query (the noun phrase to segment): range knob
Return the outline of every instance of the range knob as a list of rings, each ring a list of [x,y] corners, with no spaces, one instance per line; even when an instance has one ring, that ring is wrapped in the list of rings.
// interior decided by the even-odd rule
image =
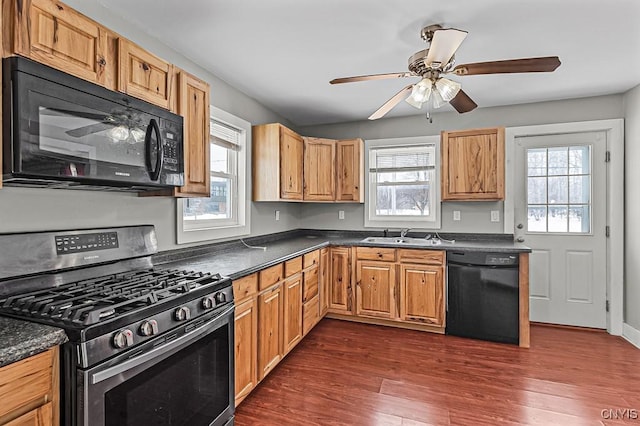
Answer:
[[[206,310],[211,309],[216,305],[216,301],[215,301],[214,297],[210,296],[206,296],[208,297],[203,298],[201,302],[202,307]]]
[[[133,333],[130,329],[126,329],[118,331],[114,334],[112,343],[115,347],[119,349],[123,349],[132,345],[133,343]]]
[[[221,304],[226,302],[226,296],[224,292],[220,292],[215,294],[215,298],[216,304]]]
[[[184,306],[176,309],[174,316],[177,321],[184,321],[190,319],[191,316],[189,307]]]
[[[152,319],[150,320],[146,320],[142,322],[139,329],[139,333],[143,336],[150,336],[154,335],[158,333],[158,325],[156,320]]]

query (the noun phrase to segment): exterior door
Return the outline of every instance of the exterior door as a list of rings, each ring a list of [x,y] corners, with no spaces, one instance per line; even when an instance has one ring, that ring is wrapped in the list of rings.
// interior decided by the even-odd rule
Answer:
[[[606,209],[607,205],[606,182],[607,178],[605,158],[607,142],[605,132],[586,132],[553,135],[516,137],[515,237],[533,249],[530,258],[530,321],[606,329],[606,282],[607,272]]]

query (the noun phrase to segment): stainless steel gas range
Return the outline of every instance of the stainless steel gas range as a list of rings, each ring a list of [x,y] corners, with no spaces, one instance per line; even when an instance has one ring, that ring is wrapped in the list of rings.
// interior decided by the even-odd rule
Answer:
[[[63,345],[61,368],[62,424],[78,426],[207,425],[232,425],[234,410],[233,374],[234,346],[234,315],[233,294],[230,280],[217,275],[154,267],[150,256],[158,250],[153,226],[118,228],[0,235],[0,314],[64,328],[70,341]]]

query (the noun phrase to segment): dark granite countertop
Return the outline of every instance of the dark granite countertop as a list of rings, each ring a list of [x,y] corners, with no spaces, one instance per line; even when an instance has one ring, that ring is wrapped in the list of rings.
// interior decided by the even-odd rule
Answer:
[[[15,362],[44,351],[54,346],[64,343],[68,340],[65,332],[61,329],[32,322],[5,317],[0,317],[0,367]]]
[[[471,234],[456,236],[454,243],[443,242],[439,245],[425,247],[394,243],[388,244],[361,242],[367,236],[357,232],[347,232],[343,233],[331,232],[324,233],[315,231],[309,232],[299,231],[280,235],[259,237],[246,240],[249,245],[266,247],[266,250],[246,247],[239,242],[224,243],[167,252],[157,255],[154,263],[163,267],[194,270],[201,272],[216,272],[234,279],[251,274],[265,268],[323,247],[332,246],[356,246],[389,247],[431,250],[481,251],[503,253],[512,253],[531,252],[530,248],[502,236],[491,239],[480,239]],[[448,234],[442,238],[451,239],[454,235]]]

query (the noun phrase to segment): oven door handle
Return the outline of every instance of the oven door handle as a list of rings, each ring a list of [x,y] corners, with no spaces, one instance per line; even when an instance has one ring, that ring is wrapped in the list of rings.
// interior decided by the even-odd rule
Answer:
[[[217,328],[225,323],[229,321],[228,316],[234,312],[233,306],[223,312],[214,319],[191,331],[176,339],[161,345],[145,353],[130,359],[122,363],[118,364],[99,372],[92,374],[91,379],[91,384],[96,384],[150,361],[156,357],[173,349],[189,343]]]

